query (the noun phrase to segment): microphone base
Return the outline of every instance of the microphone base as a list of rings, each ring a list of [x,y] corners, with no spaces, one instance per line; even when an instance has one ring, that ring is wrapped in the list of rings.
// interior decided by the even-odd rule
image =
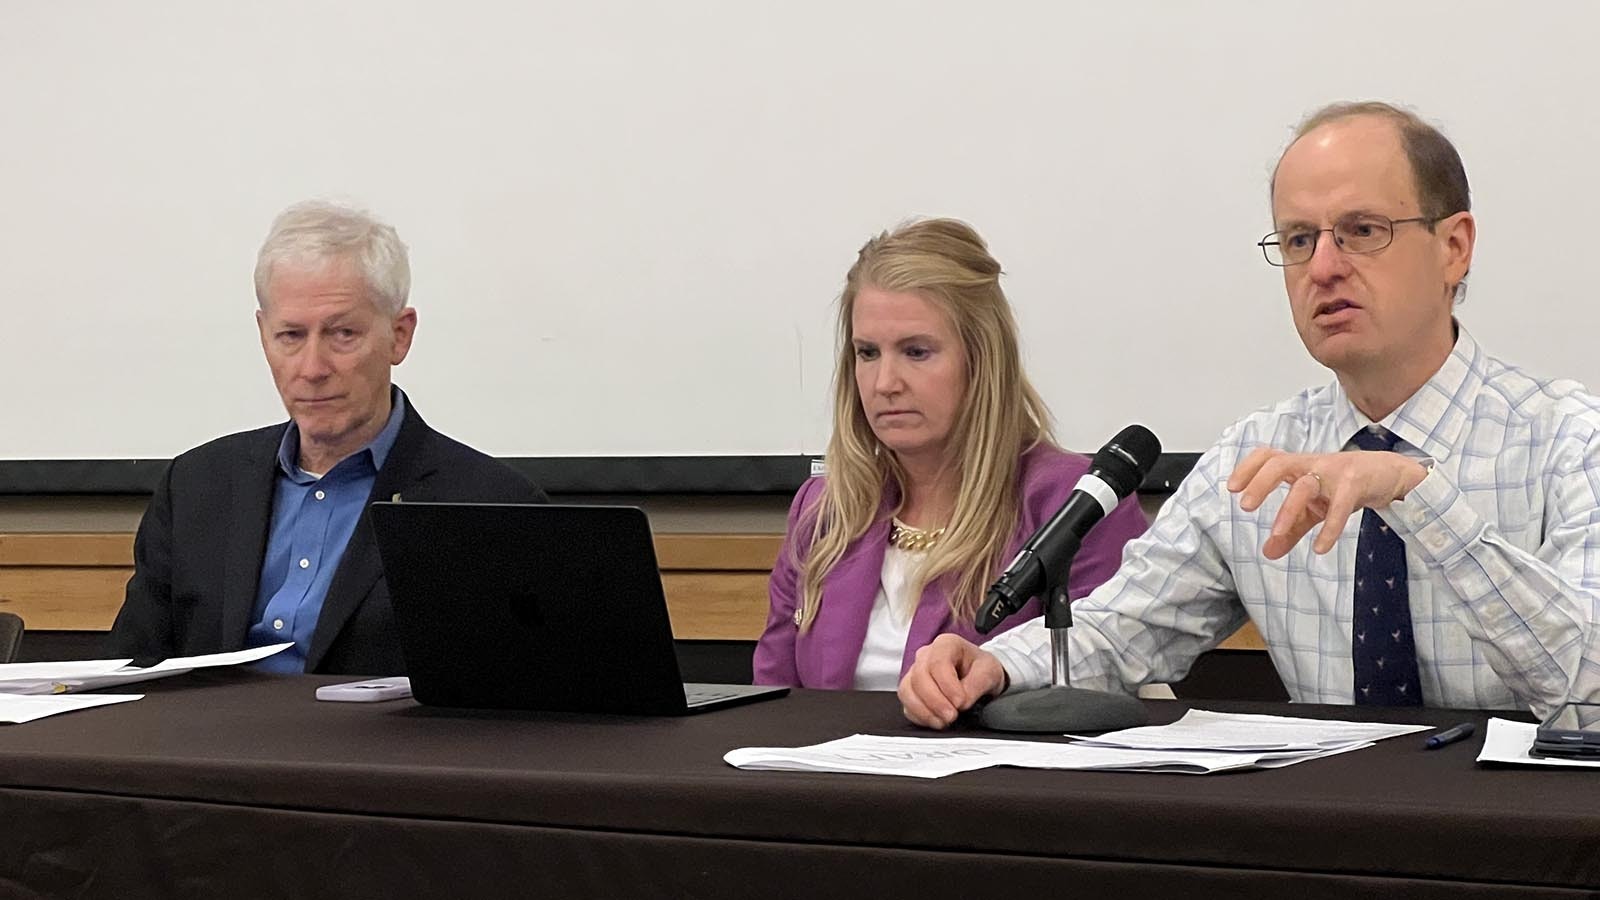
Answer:
[[[1060,685],[998,697],[980,712],[979,721],[983,727],[997,731],[1027,733],[1072,733],[1103,732],[1148,724],[1148,714],[1143,703],[1135,697]]]

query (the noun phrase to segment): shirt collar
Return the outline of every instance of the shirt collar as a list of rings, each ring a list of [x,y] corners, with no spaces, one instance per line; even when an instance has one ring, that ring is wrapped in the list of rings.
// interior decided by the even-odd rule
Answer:
[[[1455,448],[1468,421],[1476,396],[1485,382],[1486,356],[1466,328],[1456,323],[1457,339],[1452,351],[1441,366],[1423,386],[1383,420],[1375,423],[1358,410],[1336,380],[1333,390],[1336,425],[1341,441],[1346,442],[1360,429],[1375,424],[1385,427],[1406,443],[1421,450],[1435,460],[1446,460]]]
[[[370,459],[373,471],[381,470],[396,441],[406,410],[406,396],[397,386],[391,385],[391,412],[382,430],[366,445],[346,459],[365,458]],[[298,465],[299,433],[297,424],[291,419],[280,442],[277,459],[280,470],[291,479],[308,483],[317,477],[303,472]],[[341,461],[334,469],[345,462]]]

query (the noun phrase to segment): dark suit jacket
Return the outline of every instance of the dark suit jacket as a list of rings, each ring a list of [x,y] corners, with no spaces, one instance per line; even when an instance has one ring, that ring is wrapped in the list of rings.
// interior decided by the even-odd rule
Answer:
[[[287,423],[216,439],[175,458],[164,475],[139,526],[135,544],[135,569],[107,645],[112,656],[165,658],[243,649],[250,624],[269,530],[277,469],[276,457]],[[405,668],[369,514],[362,513],[331,582],[308,651],[307,672],[376,675],[404,674]],[[408,401],[397,439],[376,479],[369,502],[401,495],[401,501],[548,502],[542,491],[507,466],[429,428]]]

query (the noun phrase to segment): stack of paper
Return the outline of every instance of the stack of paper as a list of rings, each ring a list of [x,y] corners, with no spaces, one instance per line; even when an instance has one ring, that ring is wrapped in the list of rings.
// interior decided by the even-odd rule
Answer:
[[[1532,723],[1516,722],[1495,717],[1489,720],[1485,740],[1476,761],[1507,764],[1585,768],[1600,768],[1600,760],[1590,759],[1535,757],[1529,753],[1537,735],[1538,725]]]
[[[1192,709],[1182,719],[1169,725],[1132,728],[1091,737],[1072,736],[1078,741],[1104,746],[1145,749],[1233,751],[1282,751],[1312,752],[1353,749],[1375,741],[1429,729],[1427,725],[1401,725],[1323,720],[1268,715],[1228,714]]]
[[[141,699],[141,694],[70,696],[81,692],[181,674],[199,668],[240,664],[264,659],[289,647],[291,642],[242,651],[169,659],[155,665],[141,668],[131,667],[129,659],[0,664],[0,723],[23,723],[59,713]]]
[[[981,738],[928,738],[858,735],[803,748],[748,748],[731,751],[723,757],[729,764],[746,769],[898,775],[931,778],[1000,765],[1032,768],[1206,774],[1231,770],[1276,768],[1370,746],[1373,741],[1428,729],[1426,725],[1389,725],[1250,715],[1224,714],[1195,710],[1173,725],[1143,727],[1062,743]]]
[[[155,665],[139,668],[130,666],[130,659],[0,664],[0,693],[15,694],[48,694],[75,693],[181,674],[200,668],[233,665],[253,662],[277,654],[293,644],[282,643],[248,650],[168,659]]]

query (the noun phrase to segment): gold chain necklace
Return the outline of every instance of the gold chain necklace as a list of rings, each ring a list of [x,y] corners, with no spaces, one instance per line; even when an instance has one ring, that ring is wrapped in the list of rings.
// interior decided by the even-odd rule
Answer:
[[[890,545],[904,551],[916,553],[925,551],[935,546],[943,535],[946,529],[942,527],[931,530],[918,529],[893,519],[888,539]]]

